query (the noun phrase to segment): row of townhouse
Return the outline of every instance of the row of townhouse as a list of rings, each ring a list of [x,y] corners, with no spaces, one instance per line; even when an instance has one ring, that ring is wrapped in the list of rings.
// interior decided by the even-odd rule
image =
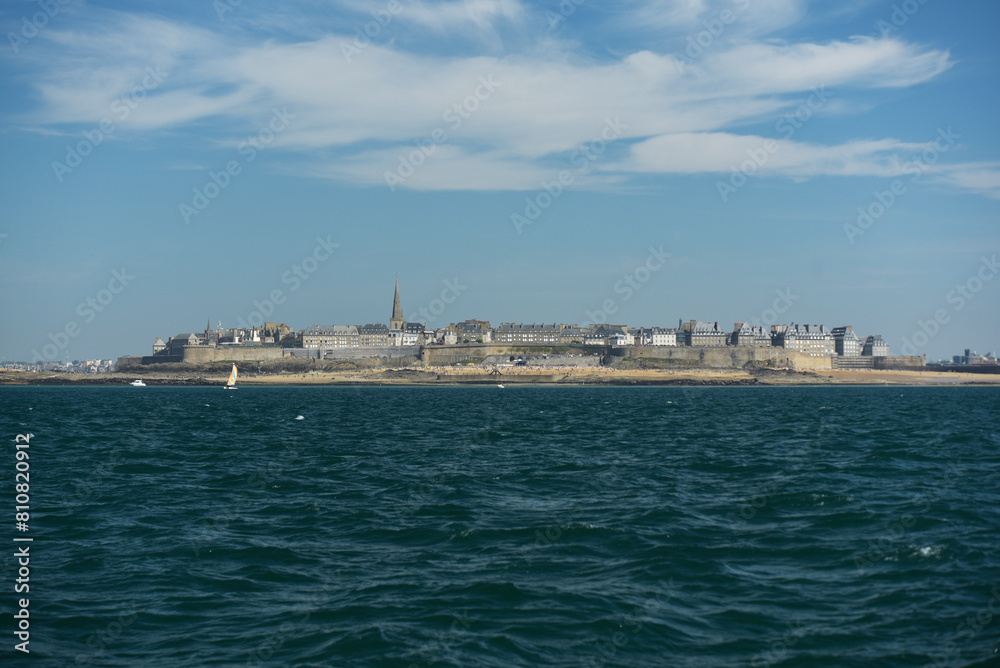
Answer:
[[[889,356],[888,346],[879,334],[862,341],[849,326],[828,329],[824,325],[794,324],[773,325],[769,328],[738,321],[731,332],[725,330],[716,322],[692,321],[679,323],[679,328],[630,328],[624,325],[598,324],[582,328],[574,324],[503,323],[492,329],[488,321],[468,320],[437,329],[426,329],[419,323],[404,323],[402,328],[390,329],[381,323],[353,326],[311,327],[301,333],[301,346],[307,348],[377,347],[404,345],[490,343],[513,345],[564,345],[575,344],[609,346],[677,346],[710,347],[738,346],[781,347],[812,356]]]
[[[834,327],[831,333],[834,340],[835,355],[843,357],[856,357],[860,356],[883,357],[889,357],[889,346],[883,339],[881,335],[869,335],[863,341],[853,330],[852,326]]]
[[[185,346],[210,346],[215,347],[232,346],[279,345],[290,347],[297,345],[297,334],[293,329],[283,323],[266,322],[261,326],[255,326],[231,328],[223,328],[220,322],[216,329],[211,329],[209,323],[203,332],[184,332],[168,338],[166,342],[160,337],[155,337],[153,347],[153,355],[181,356]]]
[[[861,356],[884,357],[889,356],[889,347],[880,335],[872,335],[863,340],[854,333],[851,326],[836,327],[831,330],[824,325],[796,324],[783,324],[773,325],[768,329],[761,325],[752,325],[746,322],[736,322],[731,333],[725,331],[715,322],[692,321],[680,323],[677,332],[677,345],[706,347],[735,346],[779,347],[797,351],[810,356]]]
[[[316,349],[331,349],[335,348],[413,346],[422,342],[423,327],[409,327],[415,323],[406,323],[405,327],[391,329],[383,323],[370,323],[362,325],[339,325],[325,326],[315,325],[301,331],[296,340],[297,347]]]

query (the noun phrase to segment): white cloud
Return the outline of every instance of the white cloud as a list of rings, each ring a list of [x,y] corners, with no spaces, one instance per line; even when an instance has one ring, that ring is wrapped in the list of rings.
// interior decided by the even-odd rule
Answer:
[[[806,0],[629,0],[625,4],[629,11],[616,11],[616,22],[632,31],[654,31],[665,38],[680,38],[682,45],[688,36],[697,39],[698,33],[708,30],[713,42],[727,43],[732,41],[771,33],[794,24],[803,18],[806,8]]]
[[[651,138],[634,146],[629,160],[623,163],[622,168],[639,172],[682,173],[723,173],[740,170],[743,164],[751,161],[748,168],[761,175],[770,174],[799,178],[806,178],[820,175],[889,177],[902,174],[906,156],[932,147],[934,143],[914,144],[893,140],[857,141],[835,146],[826,146],[758,136],[723,133],[682,133]]]
[[[943,165],[931,169],[932,177],[938,181],[968,191],[984,195],[993,199],[1000,199],[1000,163],[973,163],[949,166]]]
[[[525,17],[526,11],[523,5],[516,0],[454,0],[450,2],[431,3],[419,1],[405,2],[399,14],[399,21],[417,23],[438,32],[448,32],[458,29],[473,27],[483,31],[492,30],[497,20],[506,20],[510,22],[519,22]]]
[[[374,41],[348,61],[341,49],[349,34],[288,41],[255,42],[241,33],[225,34],[150,17],[104,11],[89,25],[61,31],[53,27],[39,37],[32,62],[40,106],[20,122],[53,131],[100,122],[114,100],[135,86],[148,66],[162,66],[170,75],[129,117],[125,128],[137,132],[186,131],[208,143],[236,144],[268,121],[275,106],[289,109],[295,119],[273,142],[301,164],[305,173],[363,183],[384,183],[384,173],[418,142],[442,131],[447,140],[404,186],[425,189],[532,189],[582,144],[599,138],[607,119],[619,118],[626,130],[614,140],[634,143],[630,151],[609,151],[598,164],[600,174],[724,172],[768,138],[734,133],[734,128],[790,111],[818,85],[836,89],[840,107],[849,108],[850,94],[872,88],[900,88],[931,80],[953,64],[947,52],[891,39],[860,38],[822,43],[742,42],[717,46],[693,63],[680,65],[670,54],[644,50],[602,62],[582,57],[567,44],[552,41],[543,48],[491,55],[434,55]],[[919,146],[891,139],[869,139],[828,146],[783,141],[762,172],[793,178],[838,175],[884,176],[898,173],[901,155]],[[500,22],[527,21],[525,6],[516,0],[406,2],[397,18],[441,33],[469,28],[488,33]],[[644,3],[646,10],[662,6],[679,25],[700,21],[723,5],[707,2]],[[986,192],[995,189],[996,170],[990,166],[949,171],[947,183]],[[758,7],[780,8],[788,16],[802,8],[792,0],[760,0]],[[326,165],[316,165],[317,150],[326,156]]]

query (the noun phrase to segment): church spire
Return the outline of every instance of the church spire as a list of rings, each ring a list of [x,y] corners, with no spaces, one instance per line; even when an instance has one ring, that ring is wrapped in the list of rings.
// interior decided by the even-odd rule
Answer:
[[[390,322],[390,329],[403,329],[405,325],[405,322],[401,306],[398,287],[398,277],[395,284],[395,290],[392,315]]]

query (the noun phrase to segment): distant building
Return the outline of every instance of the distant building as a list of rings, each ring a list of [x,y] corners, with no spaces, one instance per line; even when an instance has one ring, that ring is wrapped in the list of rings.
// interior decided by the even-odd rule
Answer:
[[[462,322],[451,325],[456,334],[459,342],[480,343],[490,343],[492,340],[492,330],[488,321],[471,320],[467,320]]]
[[[422,323],[416,323],[406,322],[402,332],[402,341],[401,345],[408,346],[416,345],[424,343],[425,337],[425,325]]]
[[[617,345],[633,345],[628,341],[635,341],[630,337],[628,327],[624,325],[593,324],[584,332],[584,345],[614,345],[611,338],[615,338],[619,341],[623,340],[627,343],[622,343]],[[623,339],[616,337],[625,337]]]
[[[558,345],[560,338],[560,325],[533,324],[529,325],[525,324],[503,323],[493,330],[493,338],[496,343],[507,344],[515,344]]]
[[[650,343],[647,345],[658,346],[677,346],[677,331],[673,329],[659,328],[650,328]]]
[[[387,329],[393,329],[404,330],[406,325],[402,310],[397,279],[395,284],[394,299],[391,318]]]
[[[1000,364],[1000,360],[993,351],[984,355],[980,355],[970,349],[965,349],[964,355],[953,357],[953,364],[960,365],[995,365]]]
[[[628,346],[633,344],[634,340],[633,336],[625,333],[617,332],[607,337],[608,345],[618,347]]]
[[[838,356],[851,357],[861,356],[863,347],[862,341],[853,331],[852,325],[832,328],[831,333],[834,339],[835,348],[835,352]]]
[[[368,324],[357,326],[359,337],[359,345],[362,347],[388,347],[392,344],[389,327],[381,323],[372,323]]]
[[[182,356],[184,352],[184,346],[202,345],[202,339],[195,334],[191,333],[182,333],[170,338],[166,345],[166,354],[173,356]]]
[[[883,340],[881,335],[870,335],[865,340],[862,351],[862,356],[881,357],[889,357],[889,345]]]
[[[266,344],[275,344],[280,343],[294,330],[283,323],[265,322],[262,331],[262,342]]]
[[[800,352],[810,356],[832,356],[836,353],[832,333],[823,325],[802,325],[793,324],[789,325],[772,325],[772,345]]]
[[[159,354],[167,348],[166,343],[160,337],[156,337],[154,341],[153,348],[153,355]]]
[[[582,344],[586,334],[586,330],[584,330],[575,325],[561,325],[560,330],[559,343],[566,345],[575,343]]]
[[[736,322],[731,337],[731,345],[735,346],[750,347],[770,347],[772,342],[770,333],[765,330],[763,326],[755,326],[745,322]]]
[[[354,326],[337,325],[333,326],[320,326],[316,325],[303,330],[301,336],[302,340],[301,347],[313,349],[324,349],[357,347],[360,345],[358,328]]]
[[[696,347],[724,347],[727,342],[727,333],[720,328],[717,321],[712,323],[700,321],[692,320],[687,323],[682,324],[681,328],[685,333],[684,339],[685,339],[684,345]]]

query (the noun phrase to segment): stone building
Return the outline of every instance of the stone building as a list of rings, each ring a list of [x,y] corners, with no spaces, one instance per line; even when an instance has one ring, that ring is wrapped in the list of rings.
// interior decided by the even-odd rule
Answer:
[[[560,326],[555,324],[550,325],[542,324],[525,324],[503,323],[493,330],[493,339],[496,344],[522,344],[557,345],[560,340]]]
[[[696,347],[721,347],[726,345],[727,341],[727,333],[720,328],[717,321],[712,323],[700,321],[692,320],[687,323],[683,323],[680,329],[684,330],[685,334],[685,340],[684,345]]]
[[[203,339],[192,333],[182,333],[170,338],[166,345],[165,354],[172,356],[182,356],[184,353],[184,346],[203,345]]]
[[[889,357],[889,345],[883,340],[881,335],[869,335],[865,341],[862,350],[862,356],[881,357]]]
[[[359,338],[359,345],[362,347],[387,347],[393,344],[392,336],[390,338],[390,329],[385,324],[379,323],[370,323],[357,327]]]
[[[765,330],[763,326],[755,326],[745,322],[735,322],[731,340],[733,346],[768,347],[772,346],[772,341],[770,333]]]
[[[574,324],[572,325],[561,325],[560,330],[559,343],[564,345],[573,344],[583,344],[586,333],[586,330],[580,328]]]
[[[861,356],[862,352],[862,341],[853,331],[852,326],[834,327],[831,332],[834,339],[835,348],[835,352],[838,356],[849,357]]]
[[[456,333],[458,341],[464,343],[491,343],[492,339],[492,331],[489,321],[467,320],[456,324],[449,327]]]
[[[657,328],[655,327],[650,329],[650,341],[649,345],[654,346],[677,346],[677,330],[666,328]]]
[[[360,345],[358,328],[354,326],[337,325],[333,326],[320,326],[316,325],[301,331],[302,348],[324,349],[358,347]]]
[[[401,305],[398,286],[398,277],[395,284],[393,307],[389,325],[387,329],[398,330],[403,330],[406,324]]]
[[[833,356],[835,352],[834,342],[831,332],[822,325],[798,325],[794,323],[790,325],[772,325],[772,345],[800,352],[806,355],[818,357],[823,356]]]

